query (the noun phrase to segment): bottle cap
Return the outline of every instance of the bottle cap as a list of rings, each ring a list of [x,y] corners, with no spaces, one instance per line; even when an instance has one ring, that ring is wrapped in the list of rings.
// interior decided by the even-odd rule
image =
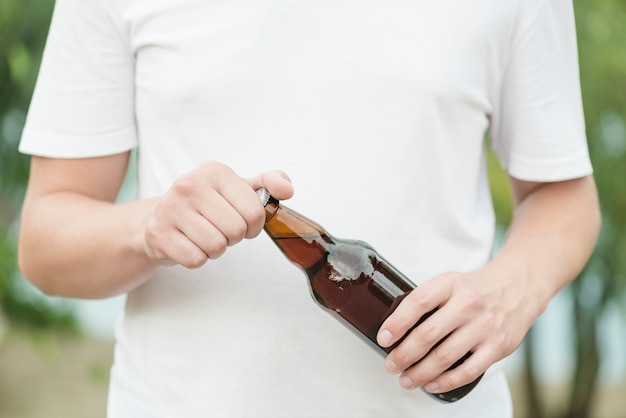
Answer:
[[[271,197],[270,193],[264,188],[262,188],[257,190],[257,194],[259,197],[264,207],[267,205]]]

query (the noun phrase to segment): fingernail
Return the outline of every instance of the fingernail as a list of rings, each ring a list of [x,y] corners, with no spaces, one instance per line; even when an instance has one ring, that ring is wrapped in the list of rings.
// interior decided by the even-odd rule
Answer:
[[[385,359],[385,367],[388,372],[392,374],[398,373],[399,370],[395,363],[391,360],[387,359],[386,361]]]
[[[401,378],[400,376],[399,382],[402,387],[406,389],[412,389],[414,385],[412,380],[407,376],[402,376]]]
[[[388,330],[384,330],[379,333],[378,338],[378,342],[383,346],[388,346],[392,339],[392,335]]]
[[[431,382],[424,386],[424,389],[429,392],[435,392],[438,390],[439,386],[436,382]]]

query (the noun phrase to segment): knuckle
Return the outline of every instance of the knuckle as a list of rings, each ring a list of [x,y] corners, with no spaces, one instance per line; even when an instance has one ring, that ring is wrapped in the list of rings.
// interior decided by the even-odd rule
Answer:
[[[265,210],[262,205],[255,205],[247,214],[247,219],[249,219],[251,224],[252,223],[260,223],[264,222],[265,218]]]
[[[438,341],[438,330],[435,326],[426,322],[419,325],[415,330],[416,336],[426,345],[431,346]]]
[[[211,238],[206,244],[204,250],[206,254],[210,257],[215,258],[222,254],[225,250],[228,245],[228,241],[223,235],[219,234],[214,234]]]
[[[424,368],[416,366],[413,366],[410,370],[408,374],[409,374],[414,382],[426,382],[430,380],[434,377],[432,373],[428,371]]]
[[[189,257],[189,259],[185,262],[184,266],[191,269],[195,269],[199,268],[205,264],[208,259],[208,256],[200,251],[199,251]]]
[[[168,193],[159,201],[154,210],[153,216],[149,221],[148,225],[152,226],[153,228],[161,222],[166,221],[173,217],[177,210],[178,204],[178,200],[172,196]]]
[[[481,298],[478,294],[472,293],[468,295],[467,295],[465,299],[465,302],[468,309],[472,311],[478,311],[482,310],[485,304],[483,298]]]
[[[506,332],[500,332],[494,331],[493,335],[486,336],[483,340],[480,348],[485,350],[485,353],[492,356],[501,356],[503,357],[514,351],[522,343],[523,339],[518,339],[512,335]]]
[[[488,301],[480,291],[475,289],[464,289],[462,300],[462,308],[471,312],[488,312]]]
[[[234,172],[228,166],[216,161],[210,160],[204,162],[201,167],[202,172],[207,179],[215,184],[219,185],[223,177],[230,175]]]
[[[246,234],[247,230],[247,225],[243,219],[233,220],[231,227],[229,228],[231,232],[230,234],[229,245],[231,245],[240,241],[241,241]]]
[[[451,389],[456,388],[461,386],[463,384],[455,376],[459,374],[449,373],[447,373],[443,375],[441,379],[442,379],[441,386],[446,389]]]
[[[214,260],[219,258],[220,257],[226,252],[226,248],[223,249],[217,252],[211,254],[206,258]]]
[[[499,325],[498,317],[496,313],[490,310],[483,310],[482,314],[484,323],[487,328],[486,329],[494,330],[500,328]]]
[[[460,370],[463,381],[460,383],[463,384],[468,383],[474,380],[480,376],[481,372],[481,370],[477,367],[470,364],[468,364]]]
[[[391,358],[392,356],[392,361],[401,369],[406,369],[407,367],[410,363],[408,357],[404,351],[399,348],[396,348],[390,356]]]
[[[202,170],[213,171],[219,171],[223,170],[227,168],[227,166],[219,162],[212,160],[208,160],[204,162],[203,162],[201,166]]]
[[[179,177],[174,184],[173,187],[174,192],[178,195],[185,196],[189,196],[193,195],[196,188],[196,180],[194,175],[190,173],[186,173]],[[169,203],[167,199],[164,199],[163,204],[166,209],[170,205],[174,202]]]
[[[477,368],[473,367],[464,367],[462,368],[456,369],[452,372],[448,372],[442,375],[442,387],[449,390],[457,388],[469,383],[477,379],[481,375]]]
[[[508,355],[512,352],[517,348],[521,342],[516,339],[514,339],[509,335],[505,333],[501,333],[494,336],[492,339],[491,344],[487,347],[490,349],[493,356],[498,358],[502,358]]]
[[[409,301],[414,309],[417,311],[423,311],[427,309],[429,304],[429,297],[422,292],[413,291],[410,295]]]
[[[499,333],[493,337],[494,349],[494,351],[499,352],[503,351],[511,345],[510,342],[510,338],[504,333]]]
[[[438,362],[443,365],[447,366],[454,363],[458,358],[455,352],[447,345],[443,344],[435,349],[433,354],[434,354]]]

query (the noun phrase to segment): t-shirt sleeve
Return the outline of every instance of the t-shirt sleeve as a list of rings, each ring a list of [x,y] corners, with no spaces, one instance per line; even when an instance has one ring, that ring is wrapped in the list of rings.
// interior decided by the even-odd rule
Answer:
[[[123,24],[108,7],[113,3],[101,0],[57,0],[38,78],[20,144],[20,152],[54,158],[81,158],[114,154],[135,148],[137,141],[134,113],[134,61]]]
[[[586,138],[578,68],[578,56],[572,0],[523,0],[521,13],[513,35],[510,54],[502,82],[501,96],[492,118],[491,132],[493,149],[510,175],[523,180],[536,181],[559,181],[585,176],[592,172]]]

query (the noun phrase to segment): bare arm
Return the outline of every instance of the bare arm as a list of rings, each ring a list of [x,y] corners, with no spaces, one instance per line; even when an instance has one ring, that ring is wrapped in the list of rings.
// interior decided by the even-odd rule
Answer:
[[[129,152],[117,155],[98,158],[63,160],[33,157],[27,193],[23,206],[19,247],[19,265],[25,276],[46,293],[82,297],[104,297],[124,292],[141,283],[156,266],[140,252],[140,236],[146,222],[146,213],[154,209],[155,201],[135,202],[118,206],[114,203],[128,165]]]
[[[264,211],[253,189],[266,187],[286,199],[294,192],[286,176],[279,172],[266,172],[253,179],[242,179],[224,165],[213,162],[206,163],[177,180],[163,197],[140,200],[122,204],[114,204],[128,164],[129,152],[105,157],[67,160],[33,157],[27,193],[23,207],[19,246],[19,265],[25,276],[45,293],[72,297],[99,298],[124,293],[145,282],[159,265],[180,264],[190,268],[200,267],[210,258],[219,257],[229,246],[258,234],[263,227]]]
[[[390,373],[400,374],[400,384],[407,389],[425,385],[425,389],[434,392],[445,392],[473,381],[492,364],[513,352],[520,344],[528,330],[556,293],[576,277],[587,261],[595,245],[600,226],[600,216],[595,185],[591,176],[574,180],[550,183],[534,183],[511,178],[515,207],[514,218],[501,252],[495,259],[479,270],[465,273],[445,273],[430,280],[412,292],[382,326],[378,338],[381,345],[392,345],[424,314],[438,306],[438,311],[417,328],[388,356],[385,366]],[[470,350],[474,354],[461,365],[450,371],[444,371]],[[434,344],[449,334],[449,338],[427,355]]]

